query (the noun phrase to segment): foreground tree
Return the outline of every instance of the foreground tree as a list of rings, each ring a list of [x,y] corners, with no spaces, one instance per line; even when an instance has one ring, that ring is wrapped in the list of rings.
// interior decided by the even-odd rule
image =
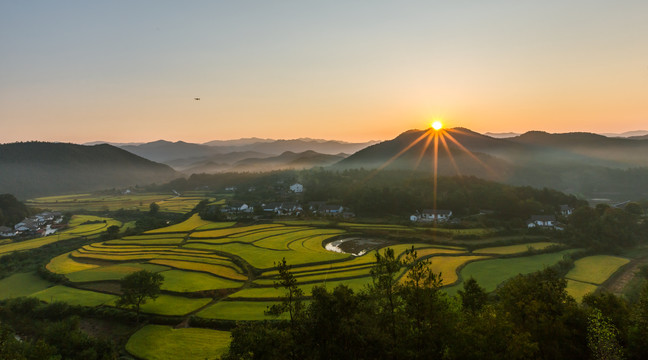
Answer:
[[[139,324],[140,306],[146,303],[147,299],[155,300],[160,293],[161,285],[164,279],[161,274],[152,272],[144,270],[130,274],[121,280],[121,288],[122,294],[116,304],[119,307],[135,309],[137,315],[136,320]]]

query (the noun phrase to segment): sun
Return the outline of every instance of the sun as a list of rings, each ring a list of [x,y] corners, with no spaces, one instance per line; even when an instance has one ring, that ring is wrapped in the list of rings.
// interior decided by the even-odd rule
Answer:
[[[443,124],[439,121],[434,121],[431,125],[432,128],[437,131],[443,128]]]

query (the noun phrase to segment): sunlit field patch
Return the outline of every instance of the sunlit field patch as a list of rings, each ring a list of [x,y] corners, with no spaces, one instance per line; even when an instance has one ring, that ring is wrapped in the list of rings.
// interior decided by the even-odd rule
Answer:
[[[442,277],[443,285],[450,285],[454,283],[458,280],[457,269],[461,266],[471,261],[480,260],[490,258],[487,256],[438,256],[430,259],[431,263],[429,267],[434,274],[441,273]],[[400,280],[403,283],[409,280],[408,275],[409,271],[403,275]]]
[[[592,293],[599,287],[593,284],[567,279],[567,286],[566,290],[569,295],[573,297],[576,301],[581,302],[583,297],[587,294]]]
[[[514,245],[491,247],[479,249],[472,251],[475,253],[493,254],[504,255],[510,254],[523,253],[529,251],[530,249],[535,250],[542,250],[551,246],[558,245],[557,243],[549,242],[533,242],[535,243],[530,243]]]
[[[154,360],[173,360],[177,359],[196,360],[211,359],[216,358],[227,351],[230,341],[230,333],[225,331],[197,328],[187,328],[175,329],[170,326],[154,325],[147,325],[131,336],[126,345],[126,350],[131,354],[139,358]]]
[[[605,281],[621,267],[629,262],[629,259],[607,255],[597,255],[593,256],[590,256],[579,259],[574,262],[574,268],[565,276],[568,279],[596,284],[601,284]]]
[[[211,222],[201,219],[198,214],[194,214],[188,219],[181,223],[158,229],[148,231],[144,234],[168,233],[187,232],[194,230],[196,228],[210,224]]]

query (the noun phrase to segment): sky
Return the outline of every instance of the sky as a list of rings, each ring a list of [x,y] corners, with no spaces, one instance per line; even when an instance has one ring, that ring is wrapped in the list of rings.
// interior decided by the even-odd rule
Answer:
[[[290,139],[304,137],[358,141],[390,139],[407,130],[426,128],[436,118],[449,127],[462,126],[478,132],[523,132],[536,129],[551,132],[621,132],[648,128],[648,0],[551,0],[359,1],[245,1],[122,1],[38,1],[0,0],[0,143],[35,140],[84,143],[89,141],[140,142],[162,139],[193,142],[250,137]]]

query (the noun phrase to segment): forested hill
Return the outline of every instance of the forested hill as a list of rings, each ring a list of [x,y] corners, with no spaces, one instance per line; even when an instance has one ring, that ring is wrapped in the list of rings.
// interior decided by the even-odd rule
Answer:
[[[0,193],[10,193],[21,199],[33,197],[91,190],[166,182],[178,176],[176,172],[168,166],[145,159],[121,149],[107,144],[88,146],[64,143],[33,142],[0,144]]]

